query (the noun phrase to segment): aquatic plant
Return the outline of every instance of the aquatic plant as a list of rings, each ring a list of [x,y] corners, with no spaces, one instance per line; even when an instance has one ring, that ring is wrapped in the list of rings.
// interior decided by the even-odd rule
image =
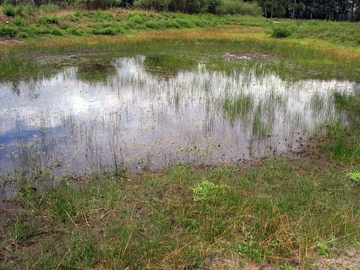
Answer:
[[[222,101],[222,107],[225,114],[230,120],[230,121],[234,121],[235,119],[239,118],[246,123],[247,122],[248,122],[250,118],[250,114],[254,105],[254,98],[252,94],[246,94],[242,92],[239,93],[232,96],[228,94],[227,93]]]

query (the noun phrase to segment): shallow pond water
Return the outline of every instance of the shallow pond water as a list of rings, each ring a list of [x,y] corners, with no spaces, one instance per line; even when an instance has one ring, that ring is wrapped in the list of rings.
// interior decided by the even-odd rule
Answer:
[[[55,75],[40,80],[0,83],[0,170],[5,173],[20,168],[23,173],[31,172],[40,168],[47,168],[59,175],[71,173],[84,173],[118,164],[130,170],[155,169],[178,163],[205,164],[230,164],[242,159],[260,158],[299,150],[309,136],[321,125],[341,119],[334,106],[333,93],[338,92],[351,94],[356,86],[354,82],[331,80],[307,80],[285,81],[272,72],[261,72],[255,68],[231,72],[209,71],[205,64],[199,63],[196,69],[170,72],[154,65],[146,65],[147,58],[142,56],[115,59],[108,63],[97,64],[85,63],[64,67]],[[237,61],[247,61],[241,58]]]

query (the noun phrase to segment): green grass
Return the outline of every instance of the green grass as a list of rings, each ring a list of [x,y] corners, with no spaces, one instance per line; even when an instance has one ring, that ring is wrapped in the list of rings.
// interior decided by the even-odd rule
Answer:
[[[308,21],[284,19],[276,20],[265,19],[259,16],[237,15],[227,15],[217,16],[209,14],[201,14],[193,15],[178,13],[170,13],[166,12],[154,13],[138,10],[131,11],[118,8],[101,11],[62,10],[53,5],[44,5],[39,8],[34,8],[30,6],[24,6],[20,5],[16,7],[6,4],[1,5],[2,12],[0,14],[0,25],[6,22],[15,29],[15,37],[29,38],[36,37],[52,37],[52,31],[44,32],[27,33],[34,27],[38,27],[45,25],[50,29],[59,25],[62,29],[73,28],[89,36],[93,35],[93,25],[100,23],[112,25],[113,32],[104,32],[103,35],[122,35],[125,33],[122,29],[129,31],[126,34],[149,30],[200,28],[230,25],[237,25],[257,27],[256,31],[275,38],[310,39],[320,40],[347,46],[357,46],[360,41],[360,35],[358,29],[359,23],[343,22],[335,22],[312,20]],[[67,32],[65,36],[74,36],[73,32]],[[0,37],[7,38],[8,36],[0,33]]]
[[[322,164],[309,160],[298,161],[285,158],[264,160],[261,165],[245,170],[234,167],[197,168],[181,165],[174,166],[155,173],[145,173],[141,175],[112,174],[92,175],[81,179],[83,183],[68,185],[75,180],[64,178],[57,188],[43,187],[36,191],[27,182],[15,200],[23,205],[22,210],[7,215],[7,220],[1,230],[2,269],[10,267],[15,259],[19,267],[26,265],[33,269],[47,269],[59,267],[122,269],[128,267],[134,269],[167,267],[173,269],[183,269],[187,267],[205,268],[210,266],[217,259],[230,259],[239,267],[251,261],[259,263],[273,263],[284,265],[289,263],[289,258],[296,258],[296,263],[308,270],[316,254],[325,255],[348,243],[359,240],[358,215],[360,208],[357,202],[357,182],[353,182],[330,163]]]
[[[334,101],[337,106],[337,110],[344,115],[344,122],[328,126],[325,129],[327,138],[324,143],[320,145],[320,151],[328,156],[327,157],[343,163],[355,165],[360,162],[360,150],[359,127],[359,122],[360,98],[357,90],[353,95],[347,95],[335,92],[334,95]]]
[[[245,124],[249,117],[249,113],[251,113],[254,105],[254,97],[250,94],[239,93],[233,97],[226,95],[221,103],[222,103],[223,110],[225,114],[232,122],[236,119],[239,118],[245,122]]]
[[[94,25],[101,25],[101,28],[108,28],[103,25],[111,25],[112,31],[104,31],[100,33],[103,35],[121,35],[126,33],[122,29],[126,29],[128,34],[146,30],[172,29],[187,28],[202,28],[214,26],[230,25],[241,21],[254,20],[247,16],[229,16],[201,15],[192,15],[177,13],[153,13],[142,11],[129,11],[121,9],[114,9],[107,11],[67,11],[42,9],[27,15],[15,13],[15,8],[10,5],[2,5],[3,12],[0,16],[0,20],[8,23],[7,27],[12,27],[15,31],[13,37],[29,38],[48,37],[52,37],[52,29],[58,26],[64,29],[72,28],[82,32],[88,36],[95,34],[99,34],[100,29],[94,32]],[[48,31],[44,32],[34,31],[33,29],[46,25]],[[0,31],[0,38],[9,38],[7,34]],[[65,36],[77,36],[71,32],[66,32]],[[13,12],[9,16],[8,12]]]
[[[79,32],[74,28],[69,28],[65,31],[55,27],[51,35],[57,35],[58,41],[50,41],[43,44],[36,42],[30,42],[17,47],[2,47],[3,51],[0,57],[0,79],[4,81],[42,77],[57,71],[62,64],[59,60],[55,66],[48,61],[39,61],[44,58],[48,59],[57,58],[66,53],[71,54],[78,51],[88,54],[101,52],[104,58],[118,57],[143,54],[147,56],[145,63],[146,68],[150,71],[176,74],[181,69],[194,70],[200,61],[205,64],[208,70],[225,72],[230,75],[238,71],[253,68],[259,76],[266,74],[274,73],[286,80],[317,79],[334,79],[359,81],[360,70],[357,59],[352,57],[352,55],[340,57],[336,54],[332,54],[315,48],[279,42],[270,38],[261,42],[255,39],[246,40],[213,38],[209,34],[215,30],[205,30],[203,39],[186,38],[187,32],[179,32],[185,35],[177,37],[175,32],[165,32],[165,39],[154,36],[149,36],[150,42],[143,42],[143,38],[130,38],[102,40],[106,37],[86,38],[85,32]],[[223,56],[230,51],[234,56],[248,55],[255,58],[249,61],[240,61],[235,58],[228,61]],[[32,30],[27,33],[31,35],[35,32],[49,32],[51,28],[31,26]],[[218,28],[219,34],[226,33],[232,34],[232,28]],[[110,28],[94,29],[99,36],[107,31],[114,31]],[[63,39],[67,32],[71,32],[79,37],[73,39]],[[230,111],[236,112],[242,105],[236,101],[231,107],[241,106],[237,109],[224,109],[231,115]],[[258,55],[265,55],[267,61],[261,61],[257,59]],[[162,70],[157,70],[153,65],[160,66]]]

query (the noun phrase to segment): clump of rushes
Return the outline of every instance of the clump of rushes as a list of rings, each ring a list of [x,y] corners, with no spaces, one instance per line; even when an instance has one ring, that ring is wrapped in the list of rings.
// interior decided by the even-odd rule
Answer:
[[[112,174],[93,174],[81,179],[82,185],[68,185],[75,180],[65,177],[58,187],[45,187],[20,194],[14,200],[24,205],[20,211],[5,212],[7,221],[1,229],[2,257],[0,268],[9,269],[15,260],[19,269],[30,265],[34,269],[70,268],[143,269],[147,267],[156,268],[185,269],[190,267],[210,268],[222,261],[221,267],[227,267],[227,263],[240,268],[247,263],[286,265],[295,267],[311,268],[313,258],[322,254],[328,255],[346,244],[359,239],[360,234],[358,229],[360,208],[356,189],[351,188],[351,180],[345,177],[329,163],[279,158],[266,160],[257,166],[246,170],[233,167],[198,168],[182,165],[173,166],[156,173],[144,173],[140,175]]]
[[[360,95],[358,91],[350,95],[334,92],[334,101],[340,114],[341,112],[347,121],[346,123],[339,123],[327,126],[326,129],[326,135],[327,139],[320,146],[320,151],[331,158],[346,164],[358,164],[360,161],[360,146],[359,135],[360,113]]]
[[[225,95],[222,106],[225,114],[232,121],[233,121],[238,118],[239,118],[244,121],[245,121],[250,118],[248,113],[251,113],[254,106],[254,99],[252,95],[250,94],[240,93],[233,96]]]

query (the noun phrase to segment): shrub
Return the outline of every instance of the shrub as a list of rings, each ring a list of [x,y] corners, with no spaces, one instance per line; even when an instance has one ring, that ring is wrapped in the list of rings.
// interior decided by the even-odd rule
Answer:
[[[287,37],[291,35],[291,30],[285,27],[275,27],[273,30],[272,37],[277,38],[283,38]]]
[[[24,12],[24,6],[22,5],[17,5],[15,8],[15,15],[22,15]]]
[[[99,29],[95,29],[91,32],[94,34],[99,35],[114,35],[116,34],[116,30],[113,28],[108,27],[108,28],[101,29],[97,30]]]
[[[0,37],[4,37],[8,38],[15,37],[17,33],[17,32],[12,26],[8,25],[3,25],[5,26],[0,27]]]
[[[98,11],[97,11],[95,15],[95,17],[96,21],[100,21],[100,22],[105,20],[106,21],[110,20],[112,18],[112,14],[108,12]]]
[[[95,12],[93,11],[87,11],[83,13],[84,16],[89,18],[93,18],[95,16]]]
[[[19,27],[25,27],[26,25],[26,24],[25,20],[18,16],[16,16],[14,20],[14,24]]]
[[[18,37],[21,38],[29,38],[29,34],[27,33],[22,32],[18,34]]]
[[[128,17],[128,21],[132,24],[141,24],[144,20],[140,14],[136,13],[133,15]]]
[[[359,44],[360,44],[360,34],[356,36],[355,39],[356,43]]]
[[[164,27],[161,25],[162,24],[154,21],[150,21],[145,24],[147,28],[154,29],[158,30],[159,29]]]
[[[46,24],[57,24],[58,22],[58,18],[55,16],[44,16],[39,18],[39,23]]]
[[[208,22],[205,20],[197,19],[199,20],[195,20],[194,22],[196,26],[204,28],[202,27],[204,27],[208,26]]]
[[[118,33],[123,34],[128,34],[130,32],[129,29],[124,28],[126,27],[120,26],[118,29]]]
[[[52,34],[58,36],[63,36],[63,32],[58,28],[54,28],[53,30],[52,28]]]
[[[28,27],[27,29],[30,33],[31,36],[42,35],[50,34],[52,33],[51,29],[47,28],[48,27],[44,27],[30,26],[32,27]]]
[[[79,21],[79,17],[78,17],[74,15],[67,15],[65,18],[70,21],[75,22]]]
[[[15,8],[14,6],[8,4],[4,4],[3,6],[2,4],[2,10],[5,15],[13,17],[16,15]]]
[[[67,31],[65,32],[67,32],[72,35],[78,36],[82,36],[84,33],[82,30],[74,28],[69,28],[65,30]]]
[[[174,21],[167,21],[163,22],[163,27],[166,28],[180,28],[179,24],[178,24]]]
[[[176,23],[178,24],[180,28],[193,28],[194,26],[194,24],[185,19],[176,19],[175,22]]]

